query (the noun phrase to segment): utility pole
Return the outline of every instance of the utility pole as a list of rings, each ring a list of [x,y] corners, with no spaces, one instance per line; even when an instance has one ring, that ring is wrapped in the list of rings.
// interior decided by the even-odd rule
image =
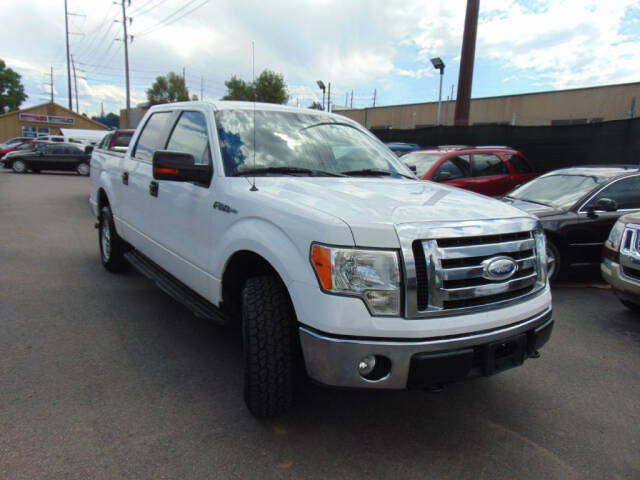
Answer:
[[[122,0],[121,4],[122,8],[122,19],[124,38],[123,37],[124,43],[125,69],[126,91],[126,103],[127,119],[127,123],[126,127],[130,126],[131,119],[130,110],[131,112],[130,103],[130,87],[129,66],[128,43],[129,39],[127,31],[127,20],[126,11],[125,0]]]
[[[51,79],[50,84],[51,92],[51,103],[54,103],[54,81],[53,66],[51,66],[51,74],[50,72]]]
[[[462,48],[460,66],[458,86],[454,119],[454,124],[464,126],[469,125],[470,100],[473,74],[475,50],[477,31],[479,7],[480,0],[467,0]]]
[[[103,102],[101,102],[101,118],[104,118],[105,114],[104,116],[104,109]]]
[[[203,86],[203,76],[201,76],[201,80],[200,97],[200,101],[204,101]]]
[[[351,95],[350,104],[350,108],[353,108],[353,97],[354,93],[352,88]]]
[[[67,0],[64,0],[65,20],[65,29],[66,51],[67,74],[68,80],[68,108],[72,111],[72,103],[71,80],[71,68],[70,63],[69,40],[68,15]]]
[[[75,64],[74,60],[72,55],[71,54],[71,59],[73,71],[74,81],[75,92],[76,106],[76,113],[79,113],[78,91],[77,88],[77,78]]]
[[[327,111],[330,112],[331,112],[331,82],[329,82],[328,85],[327,104]]]
[[[373,106],[375,109],[376,103],[377,89],[374,89],[373,100]]]
[[[186,85],[186,71],[184,65],[182,71],[183,80],[185,83],[185,87]]]

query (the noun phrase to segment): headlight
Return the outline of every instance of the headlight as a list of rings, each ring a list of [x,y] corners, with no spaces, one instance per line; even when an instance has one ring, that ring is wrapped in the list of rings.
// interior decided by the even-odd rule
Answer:
[[[625,222],[618,220],[614,225],[609,234],[607,241],[608,246],[614,250],[618,251],[625,227]]]
[[[546,244],[546,239],[545,235],[543,231],[535,231],[534,234],[536,249],[537,264],[538,278],[538,282],[543,285],[546,284],[547,278],[548,261],[547,257]]]
[[[311,248],[311,261],[322,289],[328,292],[341,295],[356,296],[361,297],[374,315],[400,315],[400,275],[398,254],[394,251],[357,249],[353,248],[332,247],[315,244]]]

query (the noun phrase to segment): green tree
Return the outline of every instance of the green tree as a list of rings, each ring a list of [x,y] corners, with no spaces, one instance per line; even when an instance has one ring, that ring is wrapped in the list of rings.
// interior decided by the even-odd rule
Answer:
[[[323,110],[323,107],[321,103],[317,101],[313,101],[313,103],[307,108],[319,110]]]
[[[289,97],[283,75],[269,70],[264,70],[254,82],[247,82],[234,75],[225,82],[228,92],[222,99],[227,100],[256,101],[261,102],[283,104],[287,102]]]
[[[148,102],[152,105],[174,102],[181,101],[190,101],[189,93],[183,77],[172,72],[170,72],[165,76],[158,76],[152,86],[146,91]]]
[[[0,59],[0,114],[5,112],[5,110],[10,111],[18,110],[20,105],[26,100],[27,96],[24,91],[24,87],[21,82],[21,75],[9,68],[6,68],[6,65],[4,61]]]

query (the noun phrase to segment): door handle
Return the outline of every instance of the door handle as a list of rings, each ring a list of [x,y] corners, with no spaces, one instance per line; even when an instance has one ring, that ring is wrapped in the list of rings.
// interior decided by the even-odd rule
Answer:
[[[121,176],[122,180],[122,182],[124,185],[128,185],[129,181],[129,173],[125,171],[126,172],[123,172]]]
[[[149,192],[151,196],[157,197],[158,195],[159,184],[155,181],[151,181],[149,185]]]

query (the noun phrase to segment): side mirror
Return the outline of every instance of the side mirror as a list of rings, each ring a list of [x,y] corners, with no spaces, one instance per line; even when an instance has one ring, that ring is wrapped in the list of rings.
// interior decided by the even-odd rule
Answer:
[[[618,205],[616,201],[608,198],[600,198],[594,203],[588,205],[586,209],[589,217],[593,218],[597,217],[596,211],[614,212],[618,210]]]
[[[438,182],[446,181],[451,179],[452,178],[452,174],[450,172],[446,171],[441,171],[443,172],[440,172],[435,175],[434,176],[432,180]]]
[[[152,163],[153,169],[153,178],[157,180],[163,180],[183,182],[194,182],[209,185],[212,177],[212,170],[211,165],[204,165],[196,164],[193,155],[185,153],[168,151],[156,151],[153,155]]]

